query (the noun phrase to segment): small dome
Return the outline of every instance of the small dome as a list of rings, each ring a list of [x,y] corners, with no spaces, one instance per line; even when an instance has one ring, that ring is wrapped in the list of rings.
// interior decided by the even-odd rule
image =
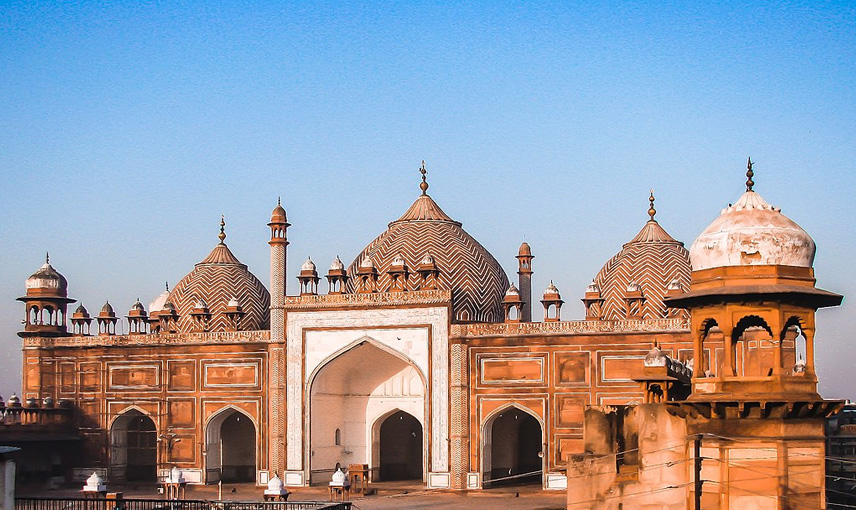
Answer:
[[[236,297],[232,297],[228,302],[227,306],[230,307],[240,307],[240,304],[237,298]]]
[[[108,300],[102,307],[100,313],[101,316],[115,316],[115,313],[113,308],[110,304]]]
[[[185,480],[182,472],[177,466],[173,466],[170,472],[169,481],[173,483],[183,483]]]
[[[677,279],[673,279],[669,284],[667,287],[668,292],[669,291],[683,291],[684,287],[681,282]]]
[[[601,291],[600,286],[594,281],[592,281],[587,287],[585,292],[588,293],[600,293]]]
[[[53,397],[48,396],[43,399],[42,404],[45,408],[51,408],[54,406],[54,402],[52,398]]]
[[[285,209],[281,205],[280,199],[278,199],[277,206],[273,210],[271,214],[271,223],[287,223],[287,218]]]
[[[339,256],[336,256],[334,260],[332,262],[330,266],[330,270],[333,271],[339,271],[344,270],[344,265],[342,261],[340,260]]]
[[[667,362],[667,357],[665,353],[664,353],[656,344],[647,354],[644,360],[644,366],[650,366],[648,367],[659,366],[665,366]]]
[[[420,263],[421,265],[426,266],[434,265],[435,263],[434,257],[429,253],[426,253],[426,254],[422,259]]]
[[[166,301],[163,305],[160,311],[171,313],[177,312],[175,307],[170,301]]]
[[[28,294],[33,293],[48,294],[61,297],[67,297],[67,282],[66,278],[52,267],[49,262],[49,256],[46,256],[46,262],[26,280],[25,285]]]
[[[280,492],[283,488],[283,483],[276,473],[273,478],[269,480],[267,487],[268,487],[267,491],[276,492]]]
[[[131,310],[141,312],[145,312],[145,309],[141,302],[140,302],[138,298],[135,303],[132,306]]]
[[[690,259],[694,271],[726,266],[775,265],[803,267],[808,268],[812,267],[816,248],[813,240],[806,231],[782,213],[780,209],[770,205],[755,191],[746,191],[734,205],[728,205],[721,213],[698,237],[690,248]]]
[[[642,288],[638,283],[632,282],[627,286],[626,290],[629,292],[642,292]]]
[[[162,310],[164,305],[168,300],[170,295],[168,282],[166,285],[166,290],[153,299],[149,304],[148,308],[150,313],[154,314]]]
[[[315,263],[311,260],[311,257],[305,261],[301,267],[301,271],[316,271],[316,267]]]
[[[87,310],[82,303],[75,309],[74,314],[76,315],[78,314],[85,317],[89,315]]]
[[[93,472],[91,476],[87,479],[86,484],[84,487],[84,491],[99,491],[105,488],[102,478],[96,473],[98,472]]]
[[[331,483],[335,485],[344,485],[346,480],[346,476],[341,470],[341,468],[337,468],[336,472],[334,472],[331,478]]]
[[[505,294],[506,297],[515,297],[513,296],[519,297],[520,295],[519,291],[516,286],[512,283],[508,289]]]
[[[552,281],[549,284],[546,288],[543,295],[545,299],[549,296],[550,297],[555,296],[559,296],[559,291]]]
[[[405,266],[405,261],[402,255],[398,253],[398,256],[397,254],[390,265],[398,268],[401,268]]]
[[[374,264],[370,256],[365,256],[360,263],[359,268],[364,269],[370,269],[374,268]]]
[[[197,309],[206,309],[209,307],[208,306],[204,299],[199,298],[196,302],[195,307]]]
[[[531,256],[531,249],[528,243],[524,242],[519,246],[518,256]]]
[[[21,403],[21,401],[17,394],[13,393],[7,401],[9,406],[19,406]]]

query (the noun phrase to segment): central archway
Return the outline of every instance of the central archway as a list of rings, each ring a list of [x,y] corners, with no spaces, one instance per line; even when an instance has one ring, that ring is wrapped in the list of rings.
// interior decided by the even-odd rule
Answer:
[[[133,409],[123,413],[115,419],[110,429],[110,441],[111,447],[110,464],[111,478],[117,480],[151,482],[156,480],[157,468],[157,435],[155,423],[151,418],[138,410]]]
[[[423,376],[413,363],[401,354],[366,337],[335,354],[318,368],[310,379],[308,424],[309,432],[309,463],[311,483],[327,483],[337,466],[346,467],[351,464],[369,464],[371,480],[381,480],[381,425],[392,413],[401,412],[414,420],[418,426],[418,456],[409,450],[408,462],[417,464],[408,468],[413,478],[423,479],[426,442],[422,429],[425,413],[425,385]],[[408,435],[413,431],[413,422],[409,420]]]
[[[251,418],[243,412],[233,408],[227,408],[220,411],[209,420],[206,432],[207,470],[207,482],[221,481],[231,483],[254,482],[256,478],[256,428]]]
[[[422,455],[423,433],[422,426],[416,418],[403,411],[397,411],[384,419],[380,425],[378,432],[379,439],[378,472],[381,481],[415,480],[422,480],[422,468],[423,462]]]
[[[484,487],[541,482],[543,474],[543,431],[540,421],[531,414],[515,406],[510,406],[492,415],[484,424],[483,470]]]

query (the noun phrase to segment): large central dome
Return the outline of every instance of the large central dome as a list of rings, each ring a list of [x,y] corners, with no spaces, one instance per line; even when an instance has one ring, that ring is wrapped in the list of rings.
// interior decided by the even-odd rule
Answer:
[[[388,272],[393,263],[400,268],[401,258],[411,274],[427,256],[431,256],[440,272],[437,283],[438,288],[452,290],[453,320],[460,322],[496,322],[503,319],[501,299],[509,285],[507,275],[494,257],[461,227],[461,223],[455,221],[444,212],[431,197],[424,193],[425,187],[422,194],[399,219],[389,224],[389,228],[368,245],[355,259],[350,266],[349,275],[356,275],[359,267],[368,257],[378,272],[377,291],[387,291],[393,281]],[[411,276],[406,285],[407,290],[418,290],[419,278]],[[354,291],[354,278],[349,281],[349,290]]]

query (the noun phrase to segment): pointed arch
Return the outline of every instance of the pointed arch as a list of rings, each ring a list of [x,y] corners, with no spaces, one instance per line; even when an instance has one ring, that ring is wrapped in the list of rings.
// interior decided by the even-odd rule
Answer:
[[[259,456],[259,429],[257,421],[249,412],[229,403],[207,417],[204,427],[206,468],[206,482],[222,481],[227,482],[238,482],[255,481]],[[242,424],[241,418],[246,418]]]
[[[502,405],[485,416],[481,429],[482,446],[481,467],[482,478],[485,485],[493,485],[499,482],[522,483],[528,480],[539,479],[542,484],[545,470],[545,458],[546,432],[544,420],[534,410],[513,401]],[[514,431],[503,422],[512,420],[504,419],[511,412],[523,412],[524,420],[518,420],[517,414],[514,421],[519,423]],[[493,436],[497,433],[503,437],[498,443]],[[496,427],[499,422],[501,430],[497,431]],[[535,426],[539,430],[534,433]]]
[[[158,449],[158,439],[157,424],[149,412],[137,406],[133,405],[126,408],[112,419],[108,428],[110,440],[109,460],[108,464],[111,478],[122,481],[155,481],[157,473]]]
[[[304,389],[307,408],[304,418],[305,429],[308,433],[304,436],[305,458],[309,479],[315,482],[328,480],[335,464],[358,463],[371,465],[373,477],[379,474],[377,462],[380,454],[380,425],[384,418],[396,412],[403,412],[413,417],[420,426],[419,441],[423,453],[421,471],[424,475],[428,449],[423,428],[428,419],[428,387],[426,377],[414,360],[397,350],[368,336],[363,335],[329,355],[311,371]],[[335,444],[335,429],[340,429],[341,444]]]
[[[428,388],[426,376],[413,359],[401,352],[367,335],[363,336],[344,346],[326,357],[313,369],[308,378],[305,387],[306,395],[308,399],[311,388],[318,374],[324,367],[344,354],[362,345],[367,344],[371,345],[387,353],[400,359],[414,368],[420,376],[424,388]]]

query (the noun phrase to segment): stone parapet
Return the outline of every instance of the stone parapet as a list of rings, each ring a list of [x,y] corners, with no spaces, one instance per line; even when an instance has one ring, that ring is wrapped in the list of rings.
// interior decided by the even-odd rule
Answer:
[[[644,332],[689,332],[689,321],[681,318],[666,319],[627,320],[605,321],[584,320],[576,321],[541,322],[502,323],[458,324],[452,325],[451,336],[456,338],[502,336],[588,334],[607,333],[605,334]]]
[[[135,346],[181,345],[194,344],[219,344],[261,342],[266,343],[270,341],[270,332],[266,330],[248,331],[207,332],[193,333],[168,333],[146,334],[81,336],[47,337],[32,337],[24,338],[23,349],[67,347]]]
[[[420,291],[396,292],[356,293],[317,295],[287,296],[284,301],[284,309],[289,310],[295,310],[341,308],[388,306],[402,306],[451,304],[452,292],[448,290],[418,290]]]

